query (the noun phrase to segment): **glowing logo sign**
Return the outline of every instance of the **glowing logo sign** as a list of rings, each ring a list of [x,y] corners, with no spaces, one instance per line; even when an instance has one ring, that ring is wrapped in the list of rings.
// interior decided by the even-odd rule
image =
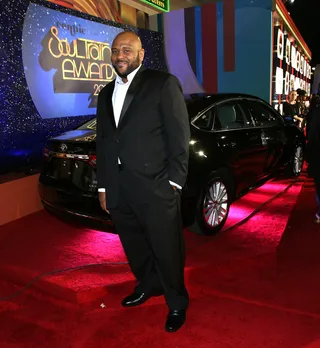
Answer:
[[[22,52],[25,75],[33,102],[42,118],[51,118],[77,116],[94,115],[97,101],[97,97],[102,88],[116,77],[111,62],[111,46],[113,38],[124,29],[76,17],[31,3],[30,2],[24,22],[22,42]]]
[[[170,10],[170,0],[142,0],[140,1],[144,2],[153,7],[164,12],[169,12]]]

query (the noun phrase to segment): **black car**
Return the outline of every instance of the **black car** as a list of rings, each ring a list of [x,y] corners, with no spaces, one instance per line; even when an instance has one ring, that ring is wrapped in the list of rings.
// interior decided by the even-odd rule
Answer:
[[[265,102],[253,96],[238,94],[225,94],[205,95],[190,95],[186,100],[190,118],[191,133],[189,171],[187,182],[182,195],[182,216],[184,221],[193,231],[207,235],[212,235],[221,229],[227,218],[230,205],[233,201],[274,173],[285,170],[292,176],[298,176],[302,170],[305,148],[305,138],[303,132],[293,124],[286,124],[280,114]],[[110,216],[101,210],[98,200],[96,174],[96,120],[93,119],[80,127],[48,141],[44,150],[44,165],[39,181],[39,191],[44,206],[51,211],[75,215],[85,218],[87,222],[111,223]]]

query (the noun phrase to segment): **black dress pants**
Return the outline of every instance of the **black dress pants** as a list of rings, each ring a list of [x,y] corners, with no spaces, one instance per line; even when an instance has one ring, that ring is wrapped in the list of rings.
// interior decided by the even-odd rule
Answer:
[[[181,194],[174,190],[167,179],[163,179],[151,182],[145,179],[136,178],[124,170],[120,172],[119,185],[119,203],[117,208],[110,211],[114,224],[129,262],[132,271],[138,282],[135,291],[139,293],[143,292],[151,294],[155,292],[163,292],[169,309],[186,309],[188,305],[188,294],[184,284],[185,246],[180,211]]]

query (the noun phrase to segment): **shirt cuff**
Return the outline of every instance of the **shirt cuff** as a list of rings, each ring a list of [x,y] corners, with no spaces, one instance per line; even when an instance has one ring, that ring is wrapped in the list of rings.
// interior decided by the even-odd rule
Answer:
[[[182,190],[182,187],[179,185],[169,180],[169,183],[173,186],[177,187],[178,189]]]
[[[105,188],[98,188],[98,192],[105,192]]]

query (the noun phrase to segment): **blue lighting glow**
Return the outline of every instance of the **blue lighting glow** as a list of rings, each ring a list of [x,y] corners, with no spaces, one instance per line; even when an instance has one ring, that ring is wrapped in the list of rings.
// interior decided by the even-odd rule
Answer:
[[[122,30],[135,30],[141,38],[146,51],[146,55],[144,63],[146,67],[162,70],[166,70],[163,51],[163,39],[162,34],[115,23],[59,6],[43,0],[36,0],[31,2],[24,0],[6,1],[0,13],[0,56],[1,60],[0,71],[0,173],[25,164],[37,166],[41,161],[43,145],[47,139],[73,129],[94,117],[96,112],[95,105],[90,103],[88,90],[77,90],[77,87],[82,88],[83,84],[72,86],[70,91],[66,90],[55,93],[62,86],[54,84],[54,76],[57,70],[53,67],[47,71],[38,67],[43,40],[51,26],[59,21],[69,21],[87,29],[91,39],[109,42],[116,33]],[[77,36],[62,30],[62,37],[70,41]]]

